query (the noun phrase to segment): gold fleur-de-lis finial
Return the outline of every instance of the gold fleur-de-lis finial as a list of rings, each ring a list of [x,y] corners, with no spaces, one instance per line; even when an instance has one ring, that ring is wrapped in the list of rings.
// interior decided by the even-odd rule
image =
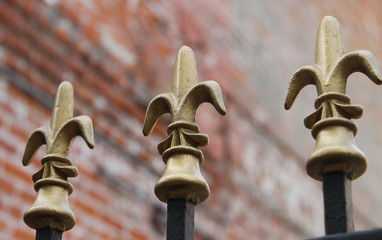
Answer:
[[[172,89],[171,93],[160,94],[151,101],[147,109],[143,130],[144,135],[149,135],[158,119],[163,113],[170,113],[172,121],[167,130],[169,136],[158,145],[158,150],[166,164],[166,168],[164,173],[155,186],[155,192],[157,196],[161,201],[166,202],[170,199],[179,198],[189,199],[195,204],[203,201],[209,196],[209,189],[208,185],[200,173],[199,165],[203,160],[203,155],[201,151],[198,147],[208,145],[208,135],[199,133],[199,129],[195,122],[196,111],[201,103],[208,102],[212,104],[220,114],[224,115],[226,112],[221,91],[219,84],[213,81],[209,81],[198,83],[195,58],[194,54],[191,48],[184,46],[179,50],[176,60],[175,66]]]
[[[63,82],[59,86],[54,105],[50,125],[38,128],[31,134],[27,142],[22,162],[25,166],[29,164],[38,149],[42,145],[46,144],[47,148],[47,154],[41,161],[43,168],[33,175],[34,187],[37,192],[37,196],[35,201],[31,207],[25,212],[24,217],[25,223],[32,228],[37,229],[48,227],[65,231],[72,228],[75,223],[75,218],[69,206],[68,199],[68,195],[73,191],[73,187],[67,180],[68,177],[74,177],[78,175],[78,171],[76,167],[72,166],[71,160],[67,158],[71,144],[76,136],[82,136],[85,141],[90,148],[94,147],[93,129],[91,119],[87,116],[83,116],[73,117],[74,101],[72,85],[68,82]]]
[[[316,144],[316,148],[309,158],[307,164],[307,171],[310,176],[316,179],[321,180],[323,173],[331,171],[343,171],[348,174],[351,180],[361,176],[366,169],[366,160],[364,155],[356,146],[354,140],[357,131],[357,127],[351,120],[362,116],[363,110],[361,106],[351,104],[350,99],[346,94],[346,87],[347,79],[353,72],[360,72],[366,74],[375,84],[382,84],[382,77],[379,72],[373,56],[369,51],[357,51],[345,54],[342,34],[340,26],[337,20],[332,17],[328,16],[324,18],[319,27],[317,35],[315,65],[307,66],[301,68],[295,72],[290,80],[288,91],[285,103],[285,108],[290,109],[300,91],[307,85],[312,84],[316,86],[318,97],[315,102],[316,111],[304,120],[305,125],[308,129],[312,129],[312,135],[317,140]]]

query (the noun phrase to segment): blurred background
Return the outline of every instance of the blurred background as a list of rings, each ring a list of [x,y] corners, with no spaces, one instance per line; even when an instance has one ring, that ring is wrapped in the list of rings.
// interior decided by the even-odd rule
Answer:
[[[210,144],[202,149],[206,158],[200,168],[211,189],[210,197],[196,208],[195,228],[196,238],[201,240],[228,239],[300,239],[324,235],[321,183],[309,177],[305,171],[305,161],[314,148],[315,142],[302,120],[314,111],[315,86],[305,88],[290,111],[283,109],[289,78],[300,67],[314,63],[316,31],[322,18],[331,14],[340,22],[344,36],[346,52],[363,49],[372,51],[382,70],[382,3],[377,0],[328,0],[314,1],[292,0],[199,0],[189,1],[117,0],[113,1],[3,0],[0,4],[0,239],[34,239],[35,231],[23,224],[23,213],[30,207],[36,196],[31,176],[41,168],[40,158],[45,155],[45,147],[41,148],[30,166],[23,168],[21,161],[27,138],[34,129],[49,124],[55,93],[60,82],[65,80],[73,83],[75,96],[75,115],[87,115],[92,118],[95,131],[95,150],[89,150],[81,138],[74,142],[70,155],[72,163],[79,168],[79,176],[69,180],[75,187],[69,198],[71,207],[77,218],[76,226],[64,234],[63,239],[80,240],[165,239],[166,205],[158,200],[153,193],[154,186],[164,170],[164,165],[155,147],[166,135],[169,117],[162,117],[152,135],[144,137],[141,130],[147,104],[155,95],[171,91],[173,66],[177,52],[182,45],[190,46],[196,54],[199,81],[214,80],[221,85],[228,114],[222,118],[208,103],[198,109],[197,123],[202,132],[209,134]],[[358,126],[357,145],[367,156],[369,166],[367,172],[353,183],[354,215],[356,230],[364,230],[382,226],[381,157],[382,127],[379,120],[382,115],[382,89],[361,74],[353,74],[348,81],[348,93],[353,103],[364,105],[364,116],[356,122]]]

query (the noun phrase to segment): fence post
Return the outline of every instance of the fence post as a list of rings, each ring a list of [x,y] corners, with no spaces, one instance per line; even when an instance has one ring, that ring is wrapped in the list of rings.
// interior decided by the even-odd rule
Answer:
[[[74,102],[72,85],[68,82],[64,82],[60,84],[53,108],[50,126],[41,127],[35,130],[30,136],[27,142],[22,162],[24,166],[28,165],[31,161],[35,153],[41,145],[47,144],[47,154],[42,158],[41,162],[43,166],[39,171],[32,176],[37,196],[32,206],[24,213],[24,221],[30,227],[37,230],[36,235],[36,240],[61,240],[63,232],[72,228],[75,224],[75,217],[69,206],[68,200],[68,196],[73,191],[73,187],[67,180],[68,177],[74,177],[78,175],[78,171],[76,167],[72,166],[71,160],[67,157],[74,137],[81,136],[90,148],[94,148],[94,143],[92,122],[90,118],[86,116],[80,116],[73,118],[73,112]]]
[[[377,68],[373,55],[368,51],[357,51],[345,54],[342,33],[338,21],[332,17],[325,17],[319,27],[317,36],[315,65],[302,67],[294,73],[290,81],[285,104],[285,109],[290,109],[298,94],[305,86],[312,84],[316,86],[318,96],[315,102],[316,111],[304,119],[305,127],[312,130],[312,136],[317,140],[315,149],[308,159],[306,165],[307,173],[313,178],[323,182],[323,186],[325,221],[325,227],[326,235],[353,232],[354,230],[352,211],[351,181],[361,176],[366,170],[367,165],[365,155],[357,148],[354,139],[358,129],[351,119],[361,117],[364,109],[360,106],[351,104],[350,99],[346,94],[346,85],[348,76],[355,72],[362,72],[370,78],[375,84],[382,84],[382,77]],[[340,239],[353,239],[351,233],[348,238],[337,238]]]
[[[172,122],[167,129],[169,136],[158,145],[158,149],[166,166],[164,173],[155,186],[155,193],[159,200],[168,204],[167,227],[167,239],[189,240],[194,239],[194,206],[199,203],[204,201],[209,195],[209,186],[201,174],[199,166],[203,160],[203,154],[197,146],[204,146],[208,144],[208,136],[199,132],[199,129],[195,122],[196,113],[198,106],[204,102],[208,102],[212,104],[220,114],[224,115],[226,112],[220,87],[215,81],[209,81],[198,83],[195,58],[193,51],[189,47],[183,46],[179,51],[176,59],[173,79],[172,92],[159,95],[152,100],[148,106],[143,127],[143,133],[145,136],[149,135],[160,116],[165,113],[170,113]]]

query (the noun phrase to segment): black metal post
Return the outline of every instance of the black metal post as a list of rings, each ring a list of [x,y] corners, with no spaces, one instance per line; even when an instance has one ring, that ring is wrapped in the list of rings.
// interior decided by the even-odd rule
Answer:
[[[169,199],[167,206],[167,240],[194,240],[194,217],[195,205],[190,201],[186,199]]]
[[[351,187],[351,181],[345,173],[341,171],[336,171],[323,174],[323,186],[325,221],[325,231],[327,235],[352,232],[354,231],[353,214],[352,204]]]
[[[63,232],[57,229],[53,229],[49,227],[45,228],[39,229],[36,230],[36,240],[62,240],[62,236]]]

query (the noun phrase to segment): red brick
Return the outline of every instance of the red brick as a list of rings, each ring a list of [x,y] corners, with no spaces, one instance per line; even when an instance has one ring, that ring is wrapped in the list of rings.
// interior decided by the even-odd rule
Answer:
[[[19,13],[18,15],[12,7],[8,7],[2,0],[0,3],[0,18],[4,20],[4,22],[13,26],[17,29],[17,28],[21,26],[22,22],[22,18],[20,18]]]
[[[67,65],[70,70],[80,75],[84,74],[85,72],[86,67],[79,61],[78,60],[75,56],[68,55],[64,55],[62,59],[63,63]]]
[[[0,146],[6,150],[9,154],[15,154],[16,152],[16,146],[14,146],[14,143],[11,143],[5,140],[0,138]]]
[[[78,168],[79,174],[82,175],[88,179],[92,180],[96,182],[100,181],[99,180],[99,177],[97,173],[92,171],[88,170],[89,169],[81,166],[83,165],[79,165]]]
[[[59,39],[58,40],[64,43],[68,42],[70,41],[70,37],[69,34],[66,30],[61,28],[58,28],[54,30],[54,32],[55,36]]]
[[[148,240],[148,239],[147,235],[135,229],[134,228],[131,232],[131,236],[132,234],[133,239],[140,240]]]
[[[194,17],[192,13],[184,10],[181,10],[179,14],[180,14],[180,19],[184,36],[186,41],[191,45],[198,45],[202,44],[201,40],[206,38],[203,35],[203,31],[199,28],[201,28],[201,25],[197,23],[197,18]]]
[[[97,236],[98,237],[101,239],[111,239],[111,233],[102,232],[102,229],[95,229],[94,232]],[[84,240],[88,240],[86,239],[84,238]]]
[[[33,184],[33,182],[30,174],[29,174],[21,169],[24,168],[26,168],[21,164],[21,160],[19,161],[20,165],[18,166],[13,165],[15,164],[10,163],[7,161],[4,162],[4,168],[7,172],[21,180],[31,184]]]
[[[131,103],[127,100],[125,96],[118,94],[116,96],[115,94],[113,99],[118,107],[122,108],[135,118],[142,122],[143,122],[145,113],[142,109]]]
[[[109,224],[114,226],[115,227],[119,229],[122,229],[123,227],[122,223],[114,218],[113,216],[105,215],[103,216],[103,220]]]
[[[22,200],[31,204],[32,204],[36,198],[36,194],[38,194],[34,192],[32,193],[28,191],[29,192],[24,192],[21,194],[21,198],[24,199]],[[30,185],[31,189],[33,188],[33,184]]]
[[[93,43],[94,44],[98,44],[99,40],[99,34],[97,30],[93,28],[94,24],[93,26],[94,23],[90,23],[88,24],[83,26],[83,32],[89,41]]]
[[[110,204],[110,198],[106,196],[105,197],[105,193],[102,193],[97,190],[99,189],[92,189],[88,192],[89,196],[90,196],[94,199],[101,202],[101,203],[105,205]]]
[[[20,8],[21,6],[22,8],[26,14],[26,15],[30,17],[34,17],[36,14],[37,16],[36,1],[29,1],[27,2],[23,2],[23,4],[19,4]]]
[[[5,232],[5,231],[7,227],[7,221],[4,219],[0,219],[0,230],[1,232]],[[0,207],[1,205],[1,200],[0,202]]]
[[[88,103],[89,104],[93,104],[94,102],[94,97],[95,97],[89,86],[87,86],[82,83],[81,84],[81,80],[77,80],[72,83],[75,93],[75,97],[80,99]]]
[[[14,206],[10,208],[11,215],[12,215],[14,219],[21,219],[23,216],[23,212],[22,214],[21,210],[17,207]]]
[[[29,228],[25,227],[25,230],[21,229],[16,229],[14,233],[13,234],[12,239],[19,240],[30,240],[34,239],[35,235],[34,230],[30,229],[31,230],[26,230]]]
[[[39,72],[36,72],[39,70],[37,69],[30,68],[27,72],[21,72],[21,74],[29,80],[34,86],[35,87],[39,88],[45,92],[52,96],[55,94],[56,94],[57,88],[57,84],[53,84],[47,77],[43,75]]]
[[[10,130],[11,130],[12,135],[19,137],[20,139],[26,142],[27,138],[28,140],[29,135],[26,131],[21,128],[19,127],[21,126],[12,125]],[[0,122],[0,127],[1,125],[1,120]]]
[[[77,198],[73,201],[76,206],[84,211],[88,214],[94,217],[95,216],[99,215],[98,211],[88,202],[84,202],[83,200]]]
[[[6,194],[11,194],[13,193],[13,189],[14,189],[11,183],[5,179],[1,179],[0,177],[0,190]]]

